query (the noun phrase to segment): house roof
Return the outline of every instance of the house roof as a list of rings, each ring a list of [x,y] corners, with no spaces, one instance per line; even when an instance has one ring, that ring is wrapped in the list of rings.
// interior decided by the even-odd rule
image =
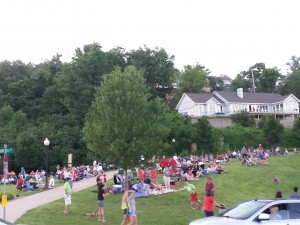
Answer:
[[[243,92],[243,98],[238,97],[237,92],[230,92],[218,91],[213,92],[216,93],[223,97],[223,98],[229,102],[233,102],[250,103],[272,103],[284,101],[289,95],[283,96],[279,94],[275,93],[257,93],[247,92]]]
[[[261,93],[243,92],[243,98],[238,97],[237,92],[216,91],[211,94],[199,93],[185,93],[186,95],[196,103],[205,103],[211,99],[213,98],[219,102],[224,104],[224,101],[219,98],[218,95],[225,99],[227,102],[246,103],[258,104],[267,103],[275,103],[284,101],[287,98],[291,95],[287,95],[283,96],[277,93]],[[298,102],[300,100],[296,98],[296,97],[292,95],[293,97],[295,97]]]
[[[210,94],[206,94],[202,93],[204,94],[194,93],[185,93],[188,97],[192,99],[195,103],[204,103],[208,101],[213,98],[220,102],[222,102],[216,95]]]

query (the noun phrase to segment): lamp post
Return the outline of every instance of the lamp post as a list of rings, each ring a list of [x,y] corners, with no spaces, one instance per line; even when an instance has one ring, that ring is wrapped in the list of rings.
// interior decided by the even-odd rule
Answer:
[[[45,177],[46,175],[45,185],[45,189],[49,188],[48,187],[48,150],[50,143],[49,139],[47,138],[45,138],[44,143],[45,148],[46,162],[46,170]]]
[[[176,141],[174,137],[172,140],[174,151],[175,153],[175,143]]]
[[[251,69],[252,79],[252,84],[254,94],[256,91],[255,83],[253,71],[257,72],[257,70]]]

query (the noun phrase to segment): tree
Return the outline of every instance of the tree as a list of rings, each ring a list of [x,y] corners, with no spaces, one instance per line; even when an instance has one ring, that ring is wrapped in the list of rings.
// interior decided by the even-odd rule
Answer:
[[[291,58],[291,62],[287,62],[286,65],[288,65],[291,72],[295,72],[293,71],[298,70],[300,69],[300,57],[292,56]]]
[[[241,88],[242,88],[246,91],[253,91],[253,78],[255,86],[258,86],[257,83],[258,84],[262,71],[266,68],[264,63],[256,63],[256,64],[250,67],[249,68],[247,71],[243,71],[239,73],[235,79],[234,78],[233,83],[234,89]],[[259,87],[258,87],[258,91],[259,91]]]
[[[237,75],[235,79],[234,79],[232,83],[233,87],[235,90],[239,88],[244,88],[242,89],[246,91],[250,90],[251,86],[251,82],[250,81],[245,79],[245,76],[241,73]]]
[[[233,118],[232,117],[233,122],[240,125],[244,127],[255,127],[256,125],[254,117],[248,112],[243,110],[239,113],[235,114]]]
[[[296,119],[294,125],[292,129],[292,136],[294,147],[299,147],[300,145],[300,117],[296,117],[298,118]]]
[[[188,65],[184,67],[184,70],[181,75],[179,79],[179,88],[182,93],[186,92],[187,93],[201,93],[203,88],[204,87],[208,85],[208,78],[207,80],[208,71],[202,66],[198,64],[195,66]]]
[[[174,73],[175,73],[174,62],[175,57],[173,55],[169,56],[165,49],[156,47],[155,49],[151,49],[144,45],[144,48],[140,47],[139,49],[131,51],[127,53],[126,52],[127,66],[131,65],[136,67],[138,69],[143,71],[143,75],[145,79],[146,84],[151,87],[152,91],[155,89],[162,91],[167,87],[171,87]]]
[[[59,104],[61,104],[71,113],[76,116],[78,121],[83,124],[83,119],[91,104],[94,98],[95,88],[99,85],[103,75],[111,72],[116,64],[121,61],[120,52],[113,50],[107,53],[103,51],[101,45],[97,43],[86,45],[81,49],[77,48],[71,64],[65,65],[59,77],[55,81],[55,88],[46,93],[51,95],[55,93],[52,91],[57,89],[59,98]]]
[[[281,86],[280,92],[285,95],[286,94],[293,94],[298,98],[300,98],[300,88],[299,90],[300,82],[300,69],[295,69],[297,70],[292,71],[292,73],[288,74],[286,78],[283,80],[283,84]]]
[[[198,123],[195,123],[194,125],[196,130],[195,133],[194,141],[195,141],[200,149],[200,152],[208,153],[212,148],[213,138],[213,132],[212,127],[207,119],[208,118],[202,117],[198,119]]]
[[[276,90],[276,85],[281,77],[281,74],[280,74],[278,69],[276,68],[268,68],[264,70],[263,71],[259,79],[259,83],[260,91],[266,93],[274,93]]]
[[[170,131],[166,124],[168,119],[167,114],[168,108],[158,99],[151,99],[148,89],[144,83],[143,74],[134,67],[129,65],[122,73],[121,68],[117,68],[111,73],[104,76],[103,81],[96,91],[95,100],[92,105],[86,116],[83,132],[89,151],[91,157],[96,157],[107,162],[111,162],[122,167],[125,171],[127,178],[127,171],[131,166],[138,165],[141,154],[147,159],[151,158],[156,154],[156,150],[163,144],[163,141]]]
[[[210,87],[212,92],[215,91],[223,91],[223,87],[224,83],[223,81],[220,77],[212,76],[208,76],[207,79],[208,77],[209,85]]]
[[[264,133],[265,139],[267,146],[272,147],[276,144],[280,142],[280,139],[283,133],[283,127],[278,120],[276,120],[274,116],[267,116],[260,125],[261,126]]]

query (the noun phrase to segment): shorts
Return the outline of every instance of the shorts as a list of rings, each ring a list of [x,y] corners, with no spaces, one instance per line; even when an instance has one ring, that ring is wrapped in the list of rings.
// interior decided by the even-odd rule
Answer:
[[[71,205],[71,195],[70,194],[66,195],[68,194],[64,194],[64,197],[65,205]]]
[[[124,216],[129,216],[130,212],[129,214],[129,209],[127,208],[122,210],[124,211],[123,212]]]
[[[98,199],[97,204],[99,208],[104,208],[105,205],[104,200],[99,200]]]
[[[136,216],[136,211],[134,210],[129,210],[129,216],[132,217]]]

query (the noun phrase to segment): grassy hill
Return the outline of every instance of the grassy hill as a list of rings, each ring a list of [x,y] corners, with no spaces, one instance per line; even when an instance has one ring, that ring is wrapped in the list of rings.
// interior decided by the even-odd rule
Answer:
[[[288,197],[292,192],[294,186],[300,186],[299,171],[300,159],[300,155],[272,157],[269,161],[269,166],[259,165],[251,167],[242,166],[240,161],[236,160],[232,161],[230,165],[225,164],[226,173],[219,175],[211,175],[215,184],[215,198],[218,203],[223,203],[228,207],[236,203],[246,200],[258,198],[274,198],[276,192],[281,191],[284,197]],[[185,225],[193,220],[204,216],[203,211],[190,209],[189,194],[186,190],[182,192],[171,193],[136,199],[139,225],[161,224],[164,225]],[[45,206],[30,211],[17,221],[17,223],[35,225],[61,225],[65,224],[84,225],[90,225],[99,223],[96,218],[87,217],[84,213],[97,211],[95,188],[91,188],[81,192],[75,193],[73,197],[73,205],[68,216],[64,216],[62,212],[64,204],[63,200],[57,201]],[[120,208],[121,194],[109,195],[106,199],[105,217],[108,225],[120,224],[123,216]],[[207,178],[201,178],[194,182],[201,200],[203,199],[203,189]],[[280,181],[279,185],[274,183],[274,177],[278,177]],[[181,186],[175,189],[185,186],[183,182],[178,182]]]

